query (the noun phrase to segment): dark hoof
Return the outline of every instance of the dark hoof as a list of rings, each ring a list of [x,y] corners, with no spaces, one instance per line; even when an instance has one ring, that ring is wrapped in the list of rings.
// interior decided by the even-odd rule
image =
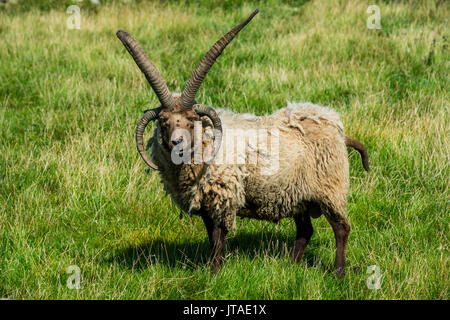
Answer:
[[[219,266],[213,266],[213,272],[216,276],[218,274],[221,269],[221,267]]]
[[[336,276],[339,278],[344,278],[345,276],[345,269],[343,268],[336,268],[335,273],[336,271]]]

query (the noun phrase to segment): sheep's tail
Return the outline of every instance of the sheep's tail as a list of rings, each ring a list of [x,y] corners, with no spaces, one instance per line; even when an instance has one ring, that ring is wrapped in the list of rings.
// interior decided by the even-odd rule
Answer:
[[[363,166],[366,171],[370,170],[369,164],[368,153],[365,147],[362,143],[355,139],[349,138],[351,137],[346,136],[345,138],[345,142],[346,146],[351,147],[357,150],[360,154]]]

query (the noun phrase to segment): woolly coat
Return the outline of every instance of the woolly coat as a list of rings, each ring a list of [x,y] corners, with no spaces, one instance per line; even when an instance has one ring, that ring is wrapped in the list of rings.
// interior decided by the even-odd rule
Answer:
[[[344,128],[338,113],[332,109],[308,103],[288,103],[287,107],[279,110],[273,114],[259,117],[249,114],[239,114],[223,109],[216,109],[221,120],[224,134],[216,160],[211,164],[188,164],[176,165],[172,163],[170,152],[162,143],[159,125],[153,130],[151,160],[162,169],[159,174],[165,190],[182,210],[193,214],[210,216],[216,224],[228,230],[234,229],[237,216],[274,221],[302,214],[308,214],[315,218],[322,214],[335,221],[342,220],[346,212],[346,200],[349,184],[348,154],[346,149]],[[275,143],[267,143],[267,149],[259,148],[251,138],[246,140],[244,153],[236,151],[236,143],[226,137],[229,129],[248,131],[259,130],[267,131],[267,141],[275,141]],[[235,162],[226,161],[227,155],[234,152]],[[261,169],[266,165],[276,168],[268,173]],[[245,160],[254,159],[259,159],[256,164]]]

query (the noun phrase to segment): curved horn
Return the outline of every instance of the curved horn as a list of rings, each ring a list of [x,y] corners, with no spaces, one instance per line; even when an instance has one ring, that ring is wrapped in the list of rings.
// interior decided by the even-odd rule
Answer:
[[[248,24],[259,11],[257,8],[245,21],[230,31],[216,42],[206,54],[203,58],[200,63],[191,76],[187,83],[185,88],[182,93],[181,98],[181,103],[184,108],[190,109],[195,103],[195,96],[205,77],[208,72],[216,60],[220,55],[225,48],[232,40],[238,33],[241,30]]]
[[[215,110],[211,107],[206,105],[200,104],[196,104],[192,107],[196,113],[201,116],[205,116],[209,117],[212,122],[214,129],[214,152],[211,158],[207,163],[211,163],[214,158],[219,150],[221,144],[222,138],[222,126],[221,121]]]
[[[157,118],[163,107],[152,109],[145,112],[143,116],[138,123],[135,134],[136,142],[138,151],[142,158],[148,166],[155,170],[159,170],[158,166],[153,163],[148,155],[145,151],[143,140],[143,134],[148,123],[153,120]]]
[[[156,94],[163,107],[168,108],[174,104],[174,100],[164,80],[147,56],[140,45],[137,42],[137,41],[126,32],[120,29],[116,34],[123,44],[127,50],[133,58],[139,68],[143,73]]]

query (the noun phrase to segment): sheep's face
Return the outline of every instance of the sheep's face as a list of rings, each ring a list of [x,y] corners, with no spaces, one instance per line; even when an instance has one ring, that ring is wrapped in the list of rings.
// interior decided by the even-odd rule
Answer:
[[[164,147],[171,151],[176,147],[176,152],[181,158],[185,152],[192,152],[192,144],[194,133],[194,121],[199,121],[200,118],[193,109],[188,110],[176,105],[168,109],[164,109],[160,114],[158,119],[161,137]]]

